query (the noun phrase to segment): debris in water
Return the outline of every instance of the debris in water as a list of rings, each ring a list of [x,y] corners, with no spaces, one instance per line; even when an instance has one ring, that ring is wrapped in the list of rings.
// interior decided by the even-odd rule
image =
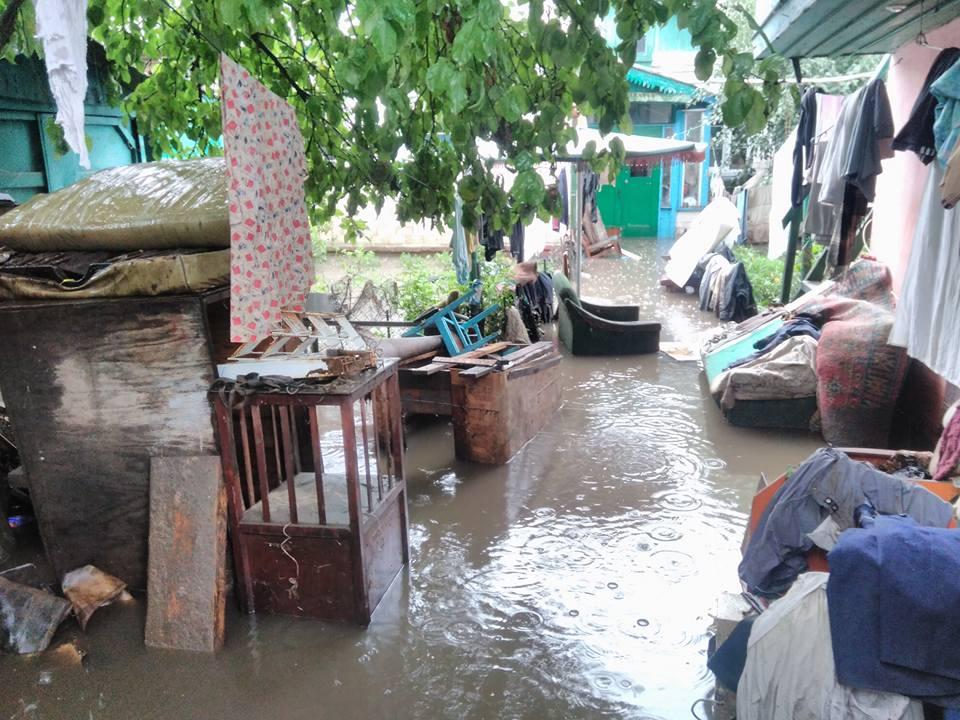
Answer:
[[[65,574],[62,583],[63,592],[72,605],[81,628],[85,629],[90,618],[96,610],[110,604],[126,595],[126,584],[117,578],[105,573],[90,564]]]
[[[47,648],[58,627],[70,612],[70,603],[49,593],[16,583],[0,577],[0,647],[5,650],[20,654],[25,654],[41,652]]]

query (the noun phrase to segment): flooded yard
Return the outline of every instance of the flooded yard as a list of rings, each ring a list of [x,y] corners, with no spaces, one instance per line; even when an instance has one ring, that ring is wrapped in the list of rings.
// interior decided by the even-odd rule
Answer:
[[[230,603],[225,650],[213,658],[145,650],[143,646],[144,599],[99,611],[83,634],[69,622],[58,637],[75,633],[87,655],[82,668],[60,663],[52,655],[35,658],[0,657],[0,718],[202,718],[531,718],[690,718],[690,704],[710,691],[713,679],[705,667],[708,625],[720,591],[737,589],[736,565],[749,502],[761,473],[774,476],[821,445],[818,438],[729,427],[708,395],[696,363],[681,363],[662,355],[616,358],[563,358],[564,405],[550,425],[503,468],[457,463],[448,422],[421,420],[408,426],[407,478],[410,498],[411,567],[396,581],[367,630],[278,617],[241,615]],[[666,245],[646,239],[626,244],[641,260],[596,259],[588,262],[583,294],[641,304],[642,316],[663,321],[663,340],[691,341],[718,321],[697,309],[694,297],[665,293],[657,284]]]

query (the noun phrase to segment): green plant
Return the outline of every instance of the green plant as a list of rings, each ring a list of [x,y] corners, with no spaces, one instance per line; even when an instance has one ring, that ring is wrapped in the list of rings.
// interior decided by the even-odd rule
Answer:
[[[780,304],[781,292],[785,262],[785,258],[769,259],[765,247],[756,248],[748,245],[742,245],[734,248],[733,252],[737,260],[742,262],[753,287],[754,297],[759,308]],[[799,258],[793,273],[790,298],[795,298],[801,291],[802,273]],[[825,248],[821,246],[815,246],[810,252],[809,264],[813,264]]]
[[[759,249],[745,245],[734,248],[734,254],[737,260],[742,262],[753,287],[754,298],[759,308],[763,308],[779,303],[780,299],[783,273],[785,264],[783,258],[771,259],[767,257],[765,247]],[[799,284],[799,278],[795,277],[795,283]]]
[[[402,273],[397,279],[398,289],[398,306],[405,319],[411,320],[433,306],[446,302],[452,292],[464,293],[469,289],[471,283],[461,284],[457,281],[450,252],[427,256],[405,254],[401,257]],[[502,309],[490,318],[489,327],[503,327],[503,309],[515,303],[514,284],[511,278],[513,263],[509,256],[500,253],[492,261],[480,261],[482,303],[485,307],[498,302]]]

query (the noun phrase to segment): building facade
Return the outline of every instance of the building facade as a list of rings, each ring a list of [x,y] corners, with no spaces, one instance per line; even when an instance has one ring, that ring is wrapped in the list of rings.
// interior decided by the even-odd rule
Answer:
[[[51,95],[43,59],[20,56],[15,63],[0,61],[0,185],[0,193],[8,194],[20,203],[35,194],[55,191],[99,170],[146,160],[146,148],[134,121],[125,119],[121,110],[108,101],[106,89],[106,61],[101,47],[91,44],[88,48],[88,89],[85,106],[86,135],[91,163],[91,170],[80,168],[77,154],[69,151],[62,139],[62,133],[55,123],[56,107]]]
[[[625,236],[659,237],[675,237],[679,228],[709,201],[710,121],[711,98],[698,91],[694,74],[694,50],[688,33],[678,28],[674,19],[665,25],[650,29],[638,44],[635,64],[628,73],[630,112],[633,133],[646,136],[684,139],[708,144],[708,151],[704,162],[684,163],[679,160],[633,171],[623,170],[614,184],[602,188],[598,195],[598,206],[607,227],[619,227]],[[605,28],[610,45],[619,43],[611,19]]]

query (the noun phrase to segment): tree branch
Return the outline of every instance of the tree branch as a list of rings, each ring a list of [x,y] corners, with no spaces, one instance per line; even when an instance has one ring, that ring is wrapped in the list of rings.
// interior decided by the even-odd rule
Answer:
[[[10,0],[0,17],[0,53],[4,50],[15,32],[17,17],[25,0]]]

